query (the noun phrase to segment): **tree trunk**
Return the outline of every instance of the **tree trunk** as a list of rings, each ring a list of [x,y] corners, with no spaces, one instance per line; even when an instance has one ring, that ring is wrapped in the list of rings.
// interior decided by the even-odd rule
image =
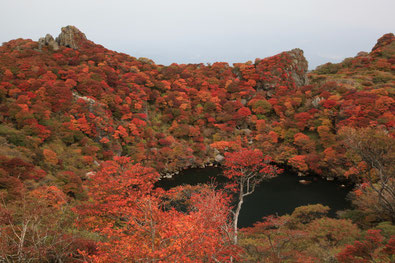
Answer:
[[[241,183],[239,198],[238,204],[236,210],[234,214],[234,220],[233,224],[234,228],[234,245],[237,245],[238,239],[238,219],[243,202],[244,197],[243,194],[243,188]]]

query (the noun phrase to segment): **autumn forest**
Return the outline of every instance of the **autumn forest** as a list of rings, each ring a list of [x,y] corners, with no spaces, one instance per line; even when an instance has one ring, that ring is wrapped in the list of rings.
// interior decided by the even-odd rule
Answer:
[[[137,58],[110,50],[89,40],[75,26],[66,26],[56,39],[48,35],[38,41],[22,38],[3,43],[0,52],[0,262],[295,262],[338,262],[342,263],[395,262],[395,37],[391,32],[382,36],[370,52],[362,52],[337,64],[327,63],[310,72],[302,50],[294,49],[270,57],[244,63],[182,64],[158,65],[148,58]],[[337,212],[337,217],[328,217],[329,207],[319,204],[297,207],[291,214],[266,216],[249,228],[238,228],[238,222],[245,198],[254,192],[256,186],[282,174],[285,168],[301,176],[311,175],[352,185],[354,189],[347,195],[353,208]],[[228,182],[220,188],[216,183],[179,186],[166,190],[156,186],[157,182],[178,174],[183,169],[218,165]]]

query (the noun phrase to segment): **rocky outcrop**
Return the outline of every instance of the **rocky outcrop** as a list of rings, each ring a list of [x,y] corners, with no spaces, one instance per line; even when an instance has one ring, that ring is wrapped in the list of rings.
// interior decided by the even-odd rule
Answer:
[[[297,48],[292,50],[287,52],[287,53],[292,60],[287,69],[294,81],[297,86],[303,86],[308,84],[308,79],[307,75],[308,67],[308,63],[305,57],[304,58],[304,54],[303,50]]]
[[[393,33],[388,33],[379,38],[376,44],[372,49],[372,52],[377,51],[383,47],[388,45],[395,41],[395,37]]]
[[[40,49],[41,49],[45,46],[47,46],[51,48],[55,51],[59,49],[59,45],[52,36],[53,35],[48,34],[44,37],[40,38],[38,42],[39,48]]]
[[[60,46],[63,46],[75,49],[78,49],[82,41],[87,40],[86,36],[80,30],[73,26],[66,26],[61,29],[61,33],[56,39]]]
[[[96,103],[96,101],[94,99],[83,96],[81,96],[75,92],[72,93],[72,94],[74,98],[79,99],[80,99],[84,100],[87,104],[91,106],[92,105]]]
[[[58,50],[60,46],[68,47],[71,48],[76,49],[80,48],[83,43],[87,41],[87,39],[84,33],[82,33],[79,29],[74,26],[66,26],[61,29],[61,33],[60,34],[56,39],[56,40],[49,34],[48,34],[44,37],[39,39],[38,44],[39,42],[39,49],[41,49],[45,46],[46,46],[53,49],[54,51]]]
[[[257,83],[257,90],[262,89],[268,91],[267,95],[268,97],[272,96],[274,92],[274,88],[281,86],[294,87],[300,87],[308,84],[308,79],[307,75],[308,67],[308,63],[301,49],[296,48],[290,51],[284,52],[274,56],[263,59],[257,59],[255,62],[256,71],[260,77],[260,79]]]

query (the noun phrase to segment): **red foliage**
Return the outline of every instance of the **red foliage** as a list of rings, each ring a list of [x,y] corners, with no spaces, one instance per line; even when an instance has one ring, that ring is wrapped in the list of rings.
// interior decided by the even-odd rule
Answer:
[[[346,246],[346,248],[337,255],[337,259],[342,263],[361,263],[370,262],[380,260],[385,260],[382,262],[389,262],[390,258],[394,255],[394,239],[393,237],[389,240],[387,244],[383,244],[384,237],[380,234],[380,230],[368,230],[364,240],[360,241],[355,241],[354,244]]]
[[[6,189],[7,200],[16,199],[24,188],[31,190],[42,184],[57,184],[67,195],[74,196],[83,191],[81,175],[94,168],[97,163],[103,162],[96,186],[92,184],[89,191],[103,213],[91,215],[103,232],[93,229],[105,236],[111,233],[108,247],[103,242],[97,260],[106,253],[113,255],[128,248],[127,238],[115,226],[137,227],[113,204],[128,212],[126,203],[117,203],[116,198],[128,198],[137,214],[152,212],[161,228],[162,233],[180,241],[185,247],[168,247],[172,252],[186,249],[201,256],[203,252],[211,255],[206,246],[219,241],[213,237],[212,243],[205,243],[200,251],[187,245],[187,241],[173,234],[179,231],[198,243],[198,235],[205,236],[199,227],[218,233],[197,220],[201,215],[190,213],[182,214],[163,210],[161,198],[153,193],[154,171],[143,167],[153,167],[162,172],[173,172],[182,168],[212,162],[218,152],[239,151],[226,154],[225,166],[230,168],[224,173],[233,180],[232,188],[249,172],[265,177],[269,178],[279,173],[271,158],[264,159],[262,151],[268,154],[278,163],[287,163],[302,171],[311,170],[318,173],[326,171],[332,175],[357,177],[355,170],[350,169],[343,141],[339,140],[338,132],[342,126],[381,128],[394,137],[395,112],[392,88],[394,66],[393,47],[394,36],[390,33],[382,37],[370,54],[360,54],[339,64],[328,64],[309,74],[311,85],[305,85],[307,64],[299,49],[247,63],[237,63],[230,67],[227,63],[201,64],[173,64],[169,66],[157,65],[149,59],[139,59],[109,50],[86,39],[82,33],[75,33],[78,50],[62,46],[56,51],[46,47],[38,51],[38,43],[30,40],[18,39],[3,44],[0,48],[0,76],[1,120],[0,131],[3,153],[13,157],[0,157],[0,188]],[[109,160],[120,155],[129,156],[128,162],[140,162],[144,165],[125,164],[121,159]],[[116,178],[130,193],[122,192],[110,179]],[[106,205],[110,212],[117,212],[118,220],[104,216]],[[126,241],[111,253],[116,238]],[[137,238],[145,239],[142,228],[136,232]],[[165,215],[174,226],[163,224]],[[114,204],[105,203],[106,198],[114,198]],[[202,208],[208,216],[214,214],[207,208]],[[128,181],[126,175],[135,179],[134,183]],[[136,243],[132,251],[138,254]],[[133,200],[130,192],[138,195]],[[257,150],[241,149],[247,146]],[[189,258],[176,259],[186,262]],[[46,180],[39,182],[48,173]],[[163,247],[162,252],[170,257]]]
[[[301,171],[307,171],[308,169],[308,167],[305,161],[305,156],[303,155],[297,155],[289,159],[288,163],[293,167]]]
[[[228,261],[232,255],[236,256],[234,247],[228,242],[222,227],[226,225],[229,211],[227,198],[220,192],[216,192],[210,189],[204,189],[199,193],[193,194],[190,199],[191,212],[187,213],[182,213],[172,209],[163,210],[161,198],[164,193],[160,189],[153,191],[153,184],[160,176],[151,168],[146,168],[138,164],[130,164],[130,158],[118,157],[103,163],[100,170],[92,179],[90,189],[90,195],[94,203],[79,207],[79,212],[83,218],[79,224],[105,236],[107,241],[99,242],[97,255],[92,256],[93,262],[117,262],[121,260],[140,261],[138,260],[156,259],[162,261],[203,262]]]
[[[269,164],[272,162],[272,158],[268,156],[263,156],[263,153],[259,150],[241,149],[240,151],[230,152],[225,152],[225,160],[224,164],[225,168],[224,175],[230,179],[238,181],[238,178],[246,177],[251,173],[263,174],[264,178],[268,178],[278,176],[279,170],[276,166]]]

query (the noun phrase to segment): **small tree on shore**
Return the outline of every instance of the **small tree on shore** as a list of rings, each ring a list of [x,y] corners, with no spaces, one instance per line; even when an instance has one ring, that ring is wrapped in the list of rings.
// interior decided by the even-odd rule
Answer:
[[[234,244],[237,244],[238,224],[238,219],[245,197],[253,193],[257,185],[264,180],[273,178],[283,171],[276,166],[271,164],[272,160],[270,157],[263,155],[262,151],[255,149],[254,150],[248,149],[243,149],[236,152],[229,152],[225,153],[224,171],[224,175],[232,181],[229,186],[238,194],[237,205],[233,214],[234,240]]]

